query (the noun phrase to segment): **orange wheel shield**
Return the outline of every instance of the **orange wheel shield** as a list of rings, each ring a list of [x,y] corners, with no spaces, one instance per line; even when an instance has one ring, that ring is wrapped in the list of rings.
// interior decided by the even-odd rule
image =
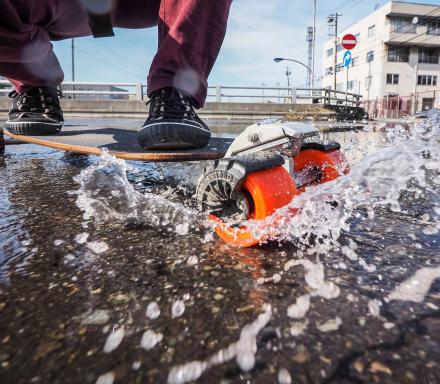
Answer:
[[[246,192],[250,208],[249,219],[257,220],[261,220],[271,215],[278,209],[290,203],[294,197],[298,192],[292,178],[286,170],[282,167],[278,167],[272,169],[255,172],[247,176],[241,189]],[[242,247],[249,247],[257,245],[264,240],[264,236],[258,237],[254,237],[252,233],[244,227],[238,228],[233,228],[223,222],[223,220],[213,215],[209,215],[211,219],[216,222],[216,232],[220,238],[226,242]]]
[[[331,181],[341,176],[341,175],[349,173],[350,169],[345,156],[341,151],[337,150],[326,152],[314,149],[308,149],[300,152],[294,159],[294,169],[295,173],[299,173],[309,168],[318,168],[321,175],[319,181],[310,185],[322,184],[326,182]],[[300,189],[300,192],[303,192],[307,186]]]

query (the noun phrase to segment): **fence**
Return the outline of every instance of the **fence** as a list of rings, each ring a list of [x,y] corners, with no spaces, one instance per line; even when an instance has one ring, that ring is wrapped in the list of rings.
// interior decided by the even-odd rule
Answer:
[[[275,87],[257,86],[227,86],[219,85],[208,87],[208,101],[212,101],[220,103],[225,102],[238,102],[291,104],[312,104],[335,105],[345,105],[358,107],[362,105],[362,96],[357,94],[324,89]],[[90,100],[102,100],[123,99],[142,100],[147,99],[147,94],[146,85],[141,83],[106,83],[84,82],[65,82],[61,85],[61,89],[67,99]],[[0,79],[0,97],[5,96],[12,90],[9,82]]]
[[[440,101],[440,90],[434,90],[432,91],[415,93],[408,96],[388,96],[382,99],[368,100],[364,102],[365,110],[369,113],[370,117],[377,118],[396,118],[414,115],[416,113],[435,107],[439,107]]]

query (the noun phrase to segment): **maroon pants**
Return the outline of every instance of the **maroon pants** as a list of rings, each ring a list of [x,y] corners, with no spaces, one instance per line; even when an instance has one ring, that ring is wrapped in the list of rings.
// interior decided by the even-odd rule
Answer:
[[[199,107],[203,106],[207,93],[207,79],[221,47],[224,38],[229,10],[232,0],[114,0],[111,15],[114,27],[129,28],[144,28],[158,25],[159,35],[159,46],[148,76],[148,94],[164,87],[174,86],[193,96]],[[57,86],[63,81],[64,75],[57,58],[53,52],[51,41],[91,35],[84,0],[0,0],[0,75],[7,77],[19,92],[29,86]]]

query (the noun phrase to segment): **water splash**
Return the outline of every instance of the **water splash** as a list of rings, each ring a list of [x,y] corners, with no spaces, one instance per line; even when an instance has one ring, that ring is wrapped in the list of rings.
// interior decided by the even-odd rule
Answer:
[[[293,259],[284,266],[285,277],[290,268],[302,266],[305,270],[305,281],[309,289],[307,294],[298,297],[288,311],[289,316],[296,319],[305,318],[301,323],[293,323],[290,329],[291,336],[295,337],[303,333],[310,324],[306,316],[311,307],[311,300],[317,296],[329,300],[340,296],[339,287],[333,282],[325,279],[324,263],[327,256],[338,250],[347,258],[347,263],[358,263],[368,272],[373,273],[375,266],[367,264],[357,252],[357,244],[351,239],[347,245],[341,244],[341,234],[349,231],[353,220],[373,220],[378,210],[384,209],[403,214],[405,209],[402,203],[402,192],[411,192],[419,195],[433,190],[432,183],[440,183],[430,172],[437,172],[440,168],[440,151],[439,140],[440,114],[434,115],[426,121],[414,126],[409,130],[399,126],[387,129],[386,134],[389,145],[378,146],[374,153],[365,155],[347,176],[321,186],[311,188],[292,202],[288,207],[283,208],[262,222],[244,222],[257,236],[266,235],[271,239],[291,241],[299,248]],[[185,235],[201,216],[185,206],[173,203],[162,196],[137,192],[128,181],[126,175],[128,168],[127,163],[104,155],[100,163],[85,171],[77,179],[81,186],[78,192],[78,205],[84,210],[85,218],[108,221],[114,219],[126,222],[128,217],[134,220],[145,220],[157,227],[169,223],[176,232]],[[184,383],[197,379],[207,370],[214,366],[236,358],[238,364],[245,372],[255,365],[256,338],[261,329],[265,327],[272,315],[266,311],[259,319],[242,330],[239,341],[220,351],[205,360],[195,361],[173,368],[168,375],[168,383]],[[425,269],[395,288],[386,300],[403,300],[416,301],[424,299],[434,279],[438,277],[438,268]],[[342,320],[338,317],[320,323],[316,328],[322,332],[332,332],[340,327]],[[366,310],[379,319],[382,300],[370,300]],[[429,229],[427,235],[432,234],[438,225],[432,217],[421,217],[421,223]],[[145,344],[149,347],[157,335],[151,331],[146,336]],[[418,284],[417,292],[409,293],[415,280]],[[274,274],[269,280],[279,282],[279,274]],[[432,209],[440,216],[440,206]],[[196,260],[188,261],[188,265],[198,264]],[[312,263],[308,258],[317,260]]]
[[[418,270],[415,274],[403,282],[399,285],[388,295],[387,300],[390,301],[394,300],[403,301],[408,301],[415,302],[419,303],[423,301],[431,286],[436,279],[440,279],[440,267],[435,268],[422,268]]]
[[[207,370],[215,366],[231,360],[235,357],[238,365],[244,371],[250,371],[255,366],[255,355],[257,351],[256,339],[260,331],[267,325],[271,318],[272,314],[272,309],[270,305],[267,305],[264,312],[252,323],[246,325],[241,331],[239,340],[228,347],[219,351],[215,354],[205,361],[193,361],[189,363],[172,368],[168,376],[168,384],[182,384],[196,380]]]
[[[146,192],[142,193],[136,190],[133,184],[128,181],[127,173],[130,169],[128,164],[124,160],[118,159],[104,152],[98,163],[92,165],[85,169],[74,179],[79,185],[79,190],[72,192],[77,195],[76,205],[83,211],[84,220],[94,220],[98,223],[118,222],[124,224],[137,224],[148,225],[158,228],[164,228],[181,235],[186,235],[190,230],[196,230],[204,224],[204,220],[200,220],[200,214],[196,211],[182,205],[173,202],[162,196]]]
[[[414,126],[411,130],[394,129],[392,145],[380,149],[364,158],[360,163],[353,167],[349,175],[319,186],[310,188],[292,201],[290,205],[279,210],[273,215],[262,221],[249,221],[241,224],[248,226],[256,237],[263,237],[269,239],[292,241],[300,250],[306,251],[308,255],[316,254],[326,255],[332,250],[340,250],[342,246],[338,241],[342,232],[350,230],[350,219],[373,220],[376,208],[384,208],[396,212],[401,212],[400,194],[405,191],[430,191],[431,187],[427,183],[427,169],[440,170],[440,148],[439,144],[440,116],[436,114],[431,119]],[[344,248],[344,253],[352,260],[357,258],[353,249]],[[364,268],[370,267],[363,263]]]

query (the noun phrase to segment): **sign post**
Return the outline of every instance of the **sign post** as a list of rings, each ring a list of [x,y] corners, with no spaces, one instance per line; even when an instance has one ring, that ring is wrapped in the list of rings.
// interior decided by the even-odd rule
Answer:
[[[349,66],[351,65],[352,61],[352,55],[350,51],[346,51],[344,55],[343,62],[344,66],[346,69],[346,108],[348,105],[348,94],[349,76]]]
[[[349,66],[351,65],[352,61],[352,57],[351,50],[355,48],[357,44],[357,40],[355,36],[351,34],[347,34],[342,38],[342,43],[343,47],[347,50],[345,54],[344,53],[343,63],[346,68],[346,108],[348,105],[348,96],[349,76]]]

